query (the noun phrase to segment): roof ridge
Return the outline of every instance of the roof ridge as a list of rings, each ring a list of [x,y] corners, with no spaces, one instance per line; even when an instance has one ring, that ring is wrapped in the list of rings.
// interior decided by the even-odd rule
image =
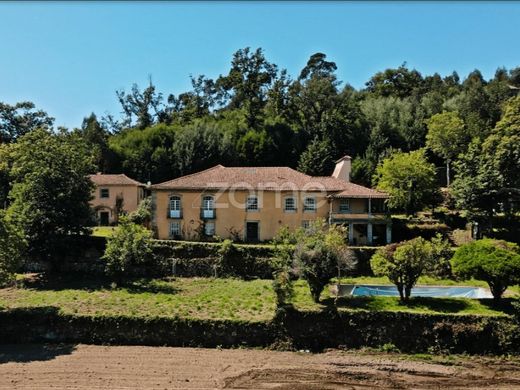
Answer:
[[[133,184],[144,186],[146,185],[130,177],[124,173],[95,173],[93,174],[89,174],[89,176],[93,179],[101,177],[107,177],[122,178],[126,179]],[[124,184],[118,184],[121,185],[126,185]]]
[[[202,174],[212,170],[222,168],[227,168],[221,164],[218,164],[214,166],[201,171],[195,172],[191,174],[180,176],[176,178],[163,182],[155,184],[154,185],[154,186],[165,185],[182,178],[192,177],[196,175]]]

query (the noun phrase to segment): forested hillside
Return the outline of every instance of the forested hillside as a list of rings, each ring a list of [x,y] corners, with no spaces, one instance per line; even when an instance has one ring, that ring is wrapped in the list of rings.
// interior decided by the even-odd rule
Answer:
[[[232,57],[229,73],[212,78],[202,75],[191,78],[192,89],[177,95],[160,91],[151,82],[145,88],[134,85],[128,90],[117,91],[115,97],[121,104],[121,115],[87,116],[79,128],[54,133],[75,142],[83,142],[90,151],[98,171],[109,173],[123,172],[139,181],[156,183],[207,168],[219,163],[229,166],[289,166],[312,175],[331,175],[334,160],[346,154],[353,157],[352,181],[376,187],[390,192],[394,200],[392,208],[413,212],[440,201],[438,188],[450,184],[455,206],[475,213],[489,216],[498,212],[512,210],[518,196],[520,164],[520,102],[517,96],[520,85],[520,69],[498,69],[492,79],[486,81],[477,69],[467,75],[424,75],[404,64],[395,69],[387,69],[373,75],[363,89],[357,90],[336,76],[337,65],[323,53],[313,54],[299,74],[291,75],[268,60],[262,50],[245,48],[237,51]],[[9,145],[28,132],[38,127],[51,128],[54,120],[29,102],[0,105],[0,153],[8,153]],[[0,164],[0,179],[4,189],[0,200],[6,204],[9,187],[7,157]]]

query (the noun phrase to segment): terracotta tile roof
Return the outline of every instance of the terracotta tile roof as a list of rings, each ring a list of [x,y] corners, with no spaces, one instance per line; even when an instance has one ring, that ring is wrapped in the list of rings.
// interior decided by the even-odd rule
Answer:
[[[352,197],[386,197],[386,195],[370,189],[332,177],[315,177],[304,174],[288,167],[226,167],[218,165],[209,169],[152,186],[153,189],[179,190],[183,189],[200,190],[234,189],[255,190],[271,190],[282,191],[286,190],[338,192],[342,194],[352,193]]]
[[[378,198],[385,199],[390,196],[386,193],[382,192],[352,183],[347,183],[348,187],[344,190],[338,193],[331,195],[332,197],[337,198]]]
[[[103,174],[97,173],[99,174],[88,175],[93,183],[98,186],[113,185],[131,185],[144,186],[144,184],[130,178],[124,174]]]

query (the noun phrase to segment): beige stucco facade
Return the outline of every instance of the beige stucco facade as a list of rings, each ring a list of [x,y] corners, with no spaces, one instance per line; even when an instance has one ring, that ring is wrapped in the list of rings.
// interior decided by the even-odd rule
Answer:
[[[226,167],[218,165],[200,172],[184,176],[151,186],[153,210],[152,226],[158,239],[179,239],[190,240],[211,239],[217,237],[249,242],[272,240],[281,228],[286,226],[291,229],[304,228],[317,219],[321,218],[330,223],[348,226],[349,242],[359,245],[383,244],[391,240],[390,219],[386,213],[384,205],[387,194],[358,185],[350,182],[350,156],[344,156],[336,162],[336,168],[331,176],[310,176],[287,167]]]
[[[145,186],[137,182],[133,183],[121,184],[121,178],[117,177],[113,179],[112,177],[117,175],[92,175],[91,178],[95,185],[90,204],[96,216],[98,224],[105,225],[117,223],[117,207],[118,199],[122,199],[122,213],[130,213],[136,210],[139,204],[145,198]],[[118,184],[110,183],[112,181]]]
[[[267,241],[272,239],[283,225],[293,229],[301,228],[308,222],[321,218],[330,222],[345,224],[351,229],[349,235],[350,241],[358,245],[370,244],[368,224],[383,224],[386,229],[389,220],[384,212],[368,214],[368,199],[348,199],[350,210],[346,212],[340,209],[341,200],[331,198],[327,192],[277,191],[224,191],[204,192],[192,190],[155,190],[152,194],[154,209],[154,219],[153,223],[158,239],[175,239],[197,240],[205,236],[209,239],[212,235],[222,238],[238,239],[242,241]],[[210,213],[207,218],[202,217],[203,197],[212,196],[214,200],[214,214]],[[252,211],[246,209],[246,199],[251,196],[258,196],[258,210]],[[180,198],[180,213],[170,213],[170,197]],[[285,200],[288,196],[295,199],[296,210],[285,211]],[[304,209],[305,198],[314,198],[316,206],[314,211]],[[257,223],[257,237],[248,237],[256,228],[251,229],[251,223]],[[206,223],[213,224],[214,230],[205,233]]]

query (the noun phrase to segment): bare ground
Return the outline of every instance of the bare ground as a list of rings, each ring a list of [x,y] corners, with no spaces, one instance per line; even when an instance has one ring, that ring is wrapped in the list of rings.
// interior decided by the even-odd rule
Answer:
[[[494,358],[471,357],[434,361],[422,361],[405,355],[334,351],[318,354],[235,349],[230,350],[157,347],[69,345],[0,345],[0,389],[90,389],[294,389],[298,390],[323,389],[520,389],[520,361]]]

